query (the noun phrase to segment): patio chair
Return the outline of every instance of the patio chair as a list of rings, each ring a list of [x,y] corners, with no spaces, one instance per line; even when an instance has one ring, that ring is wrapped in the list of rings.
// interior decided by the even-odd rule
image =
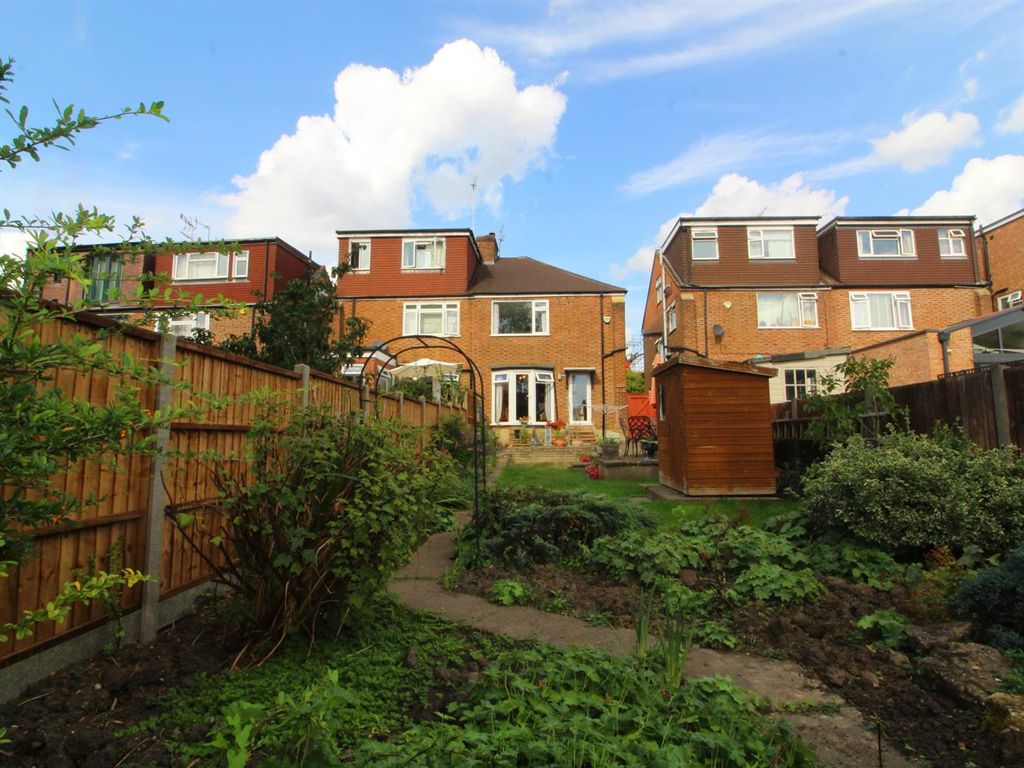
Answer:
[[[630,416],[628,420],[627,439],[627,447],[631,442],[639,455],[641,446],[641,441],[655,439],[655,434],[652,426],[650,417],[643,415]]]

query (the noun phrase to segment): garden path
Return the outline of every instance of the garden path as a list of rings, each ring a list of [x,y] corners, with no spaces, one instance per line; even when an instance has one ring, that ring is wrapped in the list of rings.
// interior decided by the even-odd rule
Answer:
[[[837,705],[839,710],[785,715],[805,743],[817,753],[824,768],[914,768],[915,764],[904,757],[890,744],[884,743],[881,763],[874,731],[868,730],[863,716],[792,662],[694,647],[689,654],[685,670],[688,676],[726,675],[739,684],[774,702],[809,702]],[[489,632],[514,638],[538,640],[557,647],[588,646],[619,655],[633,653],[634,635],[632,630],[590,626],[578,619],[520,606],[497,606],[479,597],[446,590],[440,584],[441,577],[451,564],[455,548],[453,533],[445,532],[431,537],[389,584],[389,590],[410,607]]]

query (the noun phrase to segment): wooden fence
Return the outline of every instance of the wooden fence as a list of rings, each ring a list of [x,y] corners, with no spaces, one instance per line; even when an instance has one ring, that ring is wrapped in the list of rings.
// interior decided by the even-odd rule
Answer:
[[[939,422],[951,425],[960,424],[968,436],[981,447],[988,449],[1011,444],[1024,448],[1024,365],[998,365],[972,371],[950,375],[931,381],[891,388],[896,403],[908,411],[910,428],[921,433],[929,433]],[[806,425],[812,420],[805,415],[802,401],[773,405],[773,431],[777,442],[805,440]]]
[[[54,322],[43,330],[43,342],[77,334],[98,336],[114,355],[128,354],[138,363],[161,364],[178,386],[150,386],[137,393],[145,408],[155,410],[169,402],[182,407],[201,392],[226,400],[223,408],[202,408],[195,420],[174,422],[156,438],[170,450],[152,458],[141,454],[81,462],[52,479],[52,488],[82,499],[98,499],[77,515],[76,524],[43,528],[34,532],[35,554],[0,582],[0,624],[13,620],[23,612],[46,604],[77,569],[86,569],[91,560],[97,569],[110,569],[109,554],[117,542],[123,551],[123,565],[155,575],[153,583],[126,591],[122,607],[127,613],[141,609],[142,638],[155,634],[156,607],[163,600],[211,579],[211,569],[183,538],[165,512],[207,505],[218,498],[209,465],[199,454],[224,455],[241,450],[258,406],[248,395],[265,390],[294,403],[324,403],[337,412],[364,411],[370,418],[395,419],[424,429],[422,441],[444,416],[467,413],[454,406],[388,395],[375,396],[351,383],[298,366],[296,371],[285,370],[145,330],[131,329],[101,339],[101,329],[112,324],[89,315],[73,321]],[[76,606],[63,624],[43,622],[30,637],[0,643],[0,667],[69,639],[105,622],[104,608],[95,602],[91,607]],[[100,405],[113,400],[118,382],[104,373],[61,371],[54,382],[66,395]]]

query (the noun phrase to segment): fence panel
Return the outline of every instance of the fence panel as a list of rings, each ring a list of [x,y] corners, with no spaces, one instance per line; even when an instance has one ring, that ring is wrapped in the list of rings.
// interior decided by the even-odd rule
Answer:
[[[180,340],[176,352],[174,406],[193,408],[187,418],[172,423],[168,456],[161,481],[168,492],[169,513],[183,512],[200,516],[210,535],[218,534],[225,523],[216,506],[215,457],[240,456],[249,428],[260,407],[253,393],[269,391],[291,404],[299,403],[302,375]],[[145,519],[150,497],[151,459],[142,455],[128,455],[111,460],[79,462],[53,478],[51,487],[79,498],[96,498],[76,516],[77,527],[55,526],[34,531],[36,553],[0,581],[0,622],[12,621],[24,611],[43,606],[74,573],[94,563],[97,569],[110,570],[110,549],[118,543],[123,551],[123,566],[144,569]],[[208,580],[214,572],[203,556],[193,550],[169,518],[164,520],[159,594],[162,599]],[[105,620],[103,607],[97,602],[90,606],[76,606],[62,625],[47,621],[36,627],[33,636],[0,644],[0,666],[6,666],[27,654],[65,640]],[[121,383],[100,372],[59,371],[54,384],[70,397],[85,399],[95,405],[112,402]],[[310,371],[309,402],[328,404],[335,412],[356,412],[361,408],[360,389],[347,381]],[[108,350],[119,357],[124,353],[141,363],[153,363],[159,358],[160,336],[152,332],[133,329],[102,339]],[[441,406],[384,395],[379,397],[381,416],[433,429]],[[69,337],[76,333],[98,337],[98,330],[110,323],[88,317],[48,324],[41,333],[44,342]],[[137,393],[145,409],[155,409],[157,387],[147,386]],[[127,612],[141,606],[142,589],[126,590],[123,607]],[[202,553],[216,562],[223,555],[206,537]],[[466,413],[446,406],[446,413]]]

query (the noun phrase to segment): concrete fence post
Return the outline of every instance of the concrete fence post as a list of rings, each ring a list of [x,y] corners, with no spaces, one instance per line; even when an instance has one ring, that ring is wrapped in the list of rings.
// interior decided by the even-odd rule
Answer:
[[[1009,409],[1005,380],[1006,365],[1001,364],[989,367],[993,406],[997,445],[1003,447],[1012,444]]]
[[[300,387],[301,397],[301,406],[304,408],[309,405],[310,393],[310,367],[306,364],[299,363],[294,366],[294,370],[301,375]]]
[[[155,641],[158,628],[158,617],[162,571],[164,517],[168,499],[163,480],[163,474],[168,462],[167,450],[170,443],[170,423],[166,420],[156,431],[155,451],[151,458],[145,524],[145,545],[142,571],[152,579],[144,583],[139,626],[139,642],[145,644]],[[160,334],[158,368],[162,381],[157,386],[154,405],[154,412],[169,408],[173,401],[173,377],[176,364],[176,335],[164,332]]]

